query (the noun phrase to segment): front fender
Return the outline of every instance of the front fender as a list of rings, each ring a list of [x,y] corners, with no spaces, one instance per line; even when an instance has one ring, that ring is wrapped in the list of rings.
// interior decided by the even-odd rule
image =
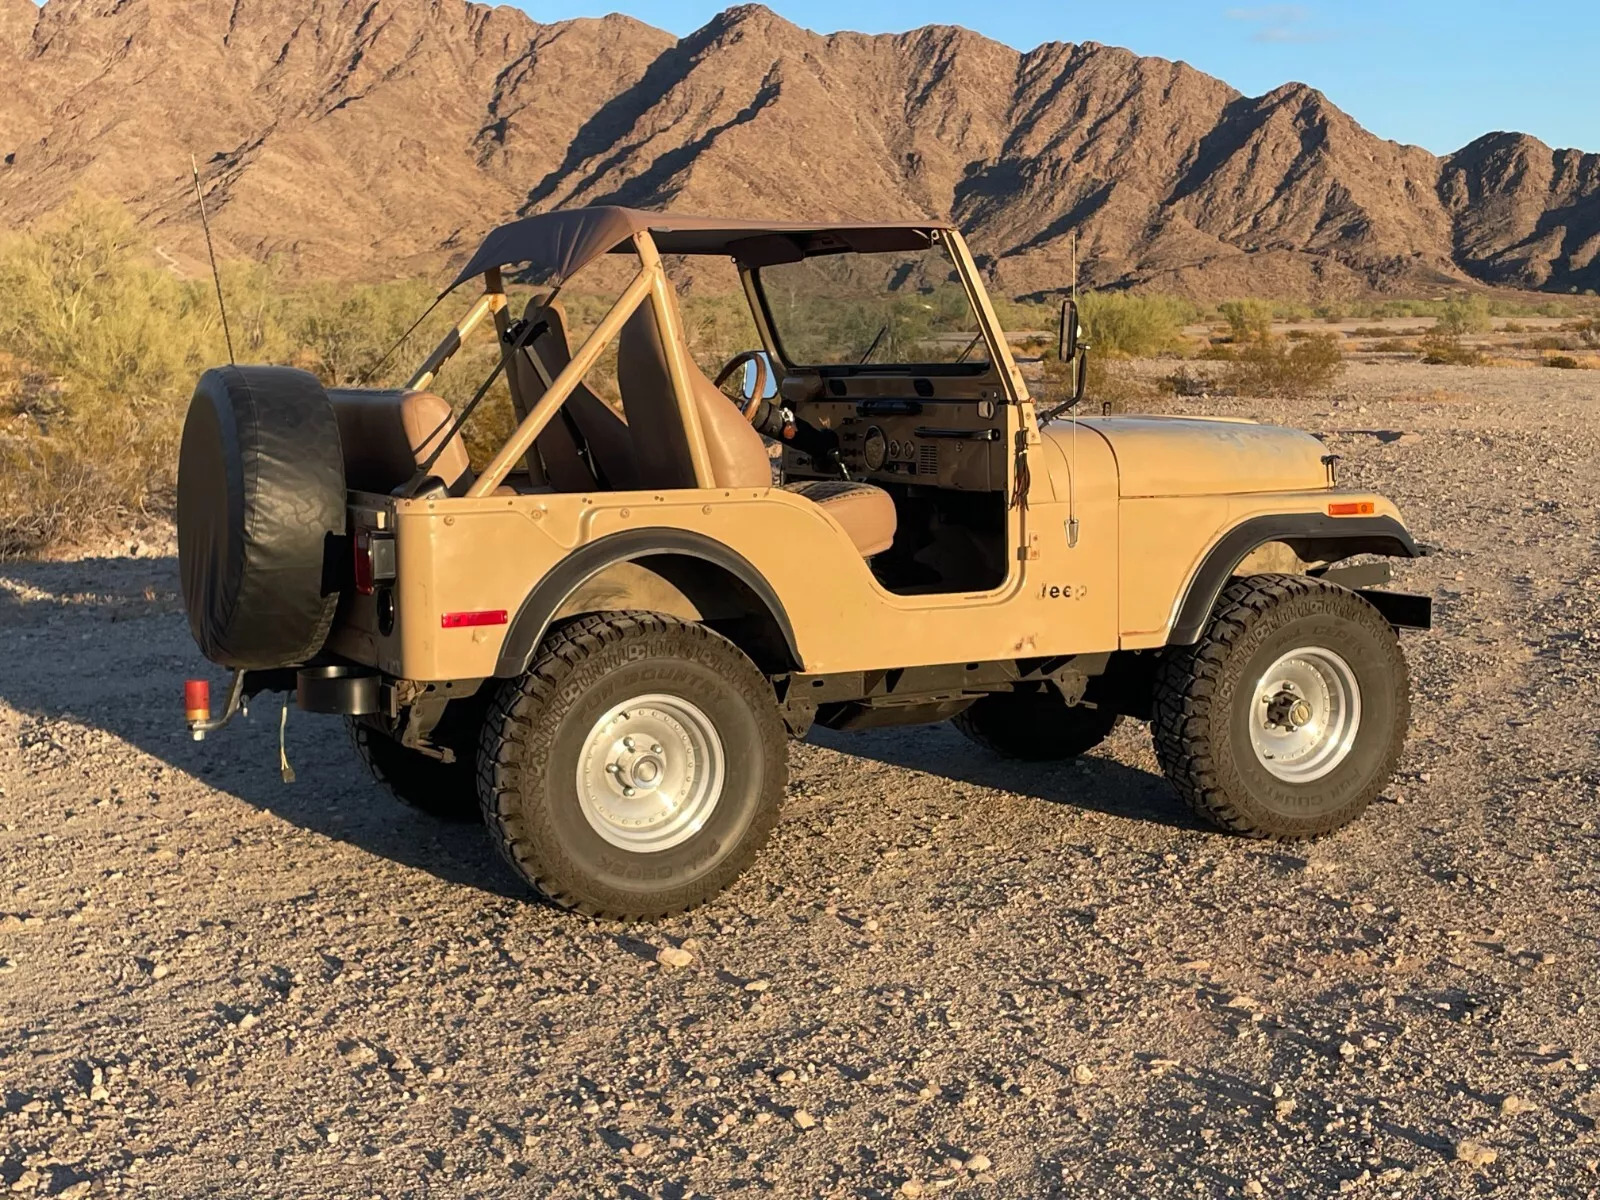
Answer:
[[[1286,543],[1303,560],[1336,561],[1362,553],[1416,559],[1425,553],[1400,522],[1391,516],[1333,517],[1318,513],[1260,515],[1241,522],[1221,538],[1202,561],[1187,585],[1168,639],[1168,645],[1193,645],[1199,638],[1226,583],[1249,554],[1266,543]]]

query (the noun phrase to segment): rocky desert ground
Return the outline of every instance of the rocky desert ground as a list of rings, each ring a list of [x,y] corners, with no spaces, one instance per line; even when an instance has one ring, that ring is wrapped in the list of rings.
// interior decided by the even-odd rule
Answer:
[[[949,727],[818,737],[795,748],[787,813],[758,867],[715,904],[657,927],[596,924],[534,903],[500,865],[479,828],[440,825],[396,805],[363,775],[338,723],[291,713],[287,739],[298,782],[279,782],[275,703],[203,745],[184,736],[180,681],[200,666],[178,607],[174,560],[165,552],[0,566],[0,1183],[21,1196],[277,1197],[1104,1196],[1564,1197],[1600,1194],[1600,811],[1600,547],[1600,372],[1354,365],[1335,398],[1301,403],[1194,399],[1172,406],[1285,421],[1324,433],[1349,478],[1390,491],[1437,555],[1403,569],[1396,585],[1436,597],[1437,630],[1405,638],[1416,687],[1411,747],[1394,785],[1355,827],[1315,845],[1259,845],[1200,828],[1158,777],[1147,733],[1132,724],[1079,764],[1013,765],[979,754]],[[663,947],[687,950],[688,966],[660,966]]]

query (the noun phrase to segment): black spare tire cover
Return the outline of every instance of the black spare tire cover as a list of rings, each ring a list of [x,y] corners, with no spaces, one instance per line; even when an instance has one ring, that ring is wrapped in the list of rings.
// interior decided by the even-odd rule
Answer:
[[[210,369],[201,377],[188,412],[181,442],[177,491],[177,521],[181,583],[191,630],[204,656],[225,667],[253,669],[300,664],[318,653],[326,640],[338,598],[337,572],[346,521],[346,496],[341,445],[334,411],[320,382],[308,372],[285,367],[231,366]]]

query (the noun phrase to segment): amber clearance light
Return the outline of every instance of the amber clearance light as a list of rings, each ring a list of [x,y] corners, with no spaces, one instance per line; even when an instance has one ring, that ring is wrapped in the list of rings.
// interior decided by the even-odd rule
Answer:
[[[1375,511],[1375,504],[1371,501],[1354,501],[1350,502],[1335,502],[1328,505],[1327,511],[1330,516],[1341,516],[1372,515]]]

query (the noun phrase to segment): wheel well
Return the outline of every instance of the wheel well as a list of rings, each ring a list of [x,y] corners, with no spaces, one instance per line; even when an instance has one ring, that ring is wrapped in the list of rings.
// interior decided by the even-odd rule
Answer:
[[[803,669],[789,618],[771,587],[747,560],[719,542],[686,531],[645,529],[612,535],[577,550],[535,585],[511,622],[494,674],[508,678],[525,672],[552,622],[586,613],[631,609],[655,611],[702,623],[731,640],[768,675]]]
[[[1197,641],[1227,581],[1254,558],[1263,561],[1291,553],[1302,562],[1337,562],[1361,553],[1408,558],[1420,557],[1423,552],[1402,525],[1390,516],[1355,518],[1331,517],[1316,513],[1265,515],[1245,521],[1224,535],[1201,562],[1176,608],[1168,645],[1189,645]]]

